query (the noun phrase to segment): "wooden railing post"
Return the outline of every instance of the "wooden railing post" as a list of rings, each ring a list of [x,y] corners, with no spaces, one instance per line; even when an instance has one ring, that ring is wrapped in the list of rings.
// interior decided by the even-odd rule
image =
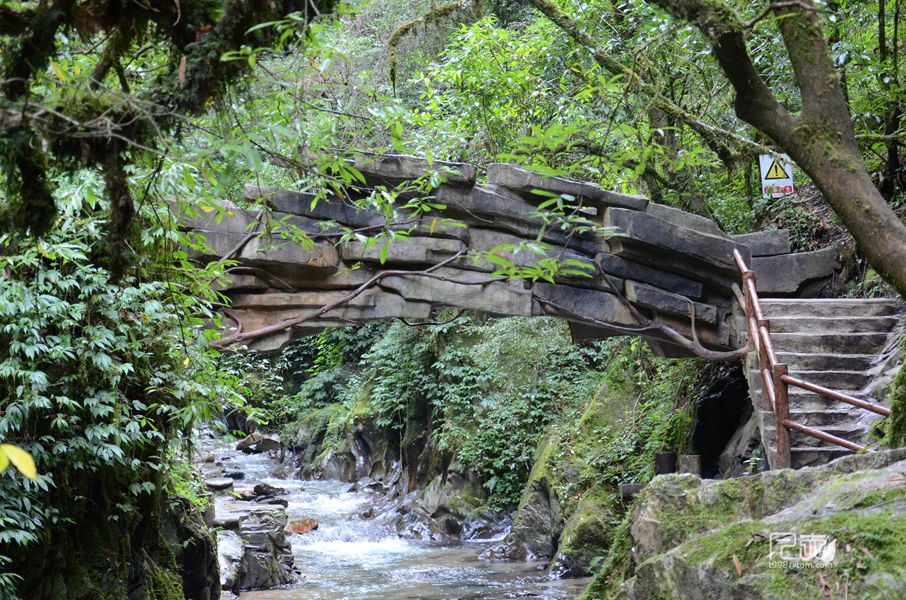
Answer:
[[[770,332],[770,324],[768,320],[764,319],[760,319],[756,321],[757,333],[759,337],[758,356],[758,367],[761,385],[763,409],[765,410],[776,411],[767,388],[763,373],[765,369],[771,369],[771,363],[768,351],[768,346],[764,337],[762,337],[762,328]]]
[[[789,408],[788,385],[782,378],[788,374],[788,365],[782,363],[774,366],[772,370],[775,395],[775,448],[776,454],[774,468],[790,468],[790,461],[789,432],[785,424],[789,419]]]

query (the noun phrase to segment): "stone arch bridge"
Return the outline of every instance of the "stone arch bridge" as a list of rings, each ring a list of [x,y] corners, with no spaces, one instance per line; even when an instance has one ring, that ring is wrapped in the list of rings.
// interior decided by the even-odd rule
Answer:
[[[765,296],[801,296],[813,294],[833,278],[837,265],[834,250],[791,254],[788,232],[774,231],[736,236],[727,235],[711,220],[636,196],[611,192],[593,183],[543,176],[510,164],[491,164],[487,170],[487,183],[477,183],[477,169],[470,164],[429,161],[411,156],[359,155],[346,158],[366,178],[358,199],[335,197],[314,203],[314,194],[248,185],[244,195],[252,204],[265,202],[270,210],[259,212],[229,204],[227,213],[181,214],[182,227],[203,234],[209,250],[195,254],[200,261],[237,260],[221,290],[232,300],[225,312],[233,326],[226,334],[226,342],[241,342],[259,351],[274,351],[292,339],[325,329],[392,317],[425,322],[438,307],[455,307],[508,316],[550,315],[568,320],[576,341],[622,335],[642,335],[660,356],[702,355],[716,359],[743,346],[745,334],[738,297],[740,274],[732,256],[737,250],[758,275],[758,292]],[[391,215],[368,208],[363,200],[375,186],[393,187],[433,172],[442,172],[444,182],[431,193],[444,210],[415,216],[400,210]],[[562,276],[554,284],[496,277],[493,256],[501,256],[516,265],[529,266],[543,259],[567,266],[585,262],[592,277]],[[390,244],[337,243],[343,233],[351,231],[405,231],[409,235]],[[566,214],[583,219],[587,228],[564,230],[540,204],[559,195]],[[270,234],[267,221],[294,225],[314,238],[313,247]],[[542,254],[513,247],[540,241]]]

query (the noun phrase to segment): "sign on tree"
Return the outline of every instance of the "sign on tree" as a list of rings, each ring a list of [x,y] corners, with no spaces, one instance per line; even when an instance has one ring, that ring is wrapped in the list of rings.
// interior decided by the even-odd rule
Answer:
[[[793,167],[788,156],[784,155],[780,158],[770,154],[761,154],[759,160],[763,198],[778,198],[794,193],[793,176]]]

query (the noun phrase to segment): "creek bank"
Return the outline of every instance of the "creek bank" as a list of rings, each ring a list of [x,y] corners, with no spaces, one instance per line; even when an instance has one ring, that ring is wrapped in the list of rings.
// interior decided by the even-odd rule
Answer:
[[[217,560],[219,564],[220,583],[224,592],[236,594],[243,590],[258,589],[269,589],[293,583],[298,579],[290,544],[285,531],[288,524],[286,489],[256,480],[264,471],[269,470],[274,455],[272,446],[260,452],[247,452],[248,458],[243,460],[234,452],[243,452],[242,448],[220,447],[216,454],[207,455],[198,466],[203,470],[206,487],[214,493],[213,509],[209,519],[211,525],[219,530],[217,538]],[[263,440],[278,441],[256,435],[255,445]],[[233,477],[223,477],[224,471],[232,472]]]

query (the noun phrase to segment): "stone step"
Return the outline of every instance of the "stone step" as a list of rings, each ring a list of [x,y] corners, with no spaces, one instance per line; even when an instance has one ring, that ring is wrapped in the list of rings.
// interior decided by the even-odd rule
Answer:
[[[796,409],[790,410],[790,419],[801,424],[812,427],[821,428],[849,423],[855,420],[859,416],[857,412],[859,409],[853,407],[853,411],[842,409],[831,409],[820,411],[813,411]],[[774,415],[773,411],[763,410],[759,410],[759,417],[766,426],[774,422]]]
[[[806,382],[827,387],[834,390],[860,390],[871,380],[871,376],[864,371],[836,370],[791,370],[790,375]],[[750,385],[757,387],[760,382],[760,373],[755,370],[749,370]]]
[[[837,458],[853,454],[853,452],[841,447],[811,447],[793,446],[790,452],[790,463],[792,468],[796,469],[804,467],[825,464]]]
[[[766,318],[779,317],[805,316],[816,317],[848,317],[887,316],[894,315],[900,312],[898,300],[885,298],[875,299],[860,299],[761,299],[761,305]]]
[[[864,430],[860,425],[851,423],[838,423],[833,425],[813,426],[813,427],[827,433],[847,440],[851,439],[857,443],[859,443],[858,439],[862,437]],[[812,446],[819,445],[830,444],[819,439],[798,431],[789,431],[791,440],[801,440],[806,437],[805,443],[799,444]],[[773,420],[763,423],[764,431],[769,437],[769,439],[774,439],[775,431]]]
[[[778,356],[779,361],[788,365],[792,373],[801,370],[838,370],[861,371],[869,369],[876,358],[876,354],[866,354],[808,353],[787,352],[779,351]]]
[[[863,317],[859,316],[845,317],[782,316],[769,319],[772,333],[812,333],[816,332],[829,333],[889,333],[901,318],[897,316],[875,316]]]
[[[846,403],[808,392],[802,393],[791,387],[791,392],[795,392],[789,395],[789,403],[790,411],[805,412],[824,412],[828,410],[846,410],[859,411],[852,414],[857,415],[872,412]],[[879,404],[876,399],[861,394],[850,392],[845,392],[857,399]],[[756,390],[752,396],[759,406],[761,402],[760,390]]]
[[[888,335],[885,331],[884,333],[816,333],[812,334],[800,333],[779,333],[771,335],[776,350],[784,352],[810,353],[821,353],[825,352],[843,354],[870,354],[877,353],[887,341]]]

